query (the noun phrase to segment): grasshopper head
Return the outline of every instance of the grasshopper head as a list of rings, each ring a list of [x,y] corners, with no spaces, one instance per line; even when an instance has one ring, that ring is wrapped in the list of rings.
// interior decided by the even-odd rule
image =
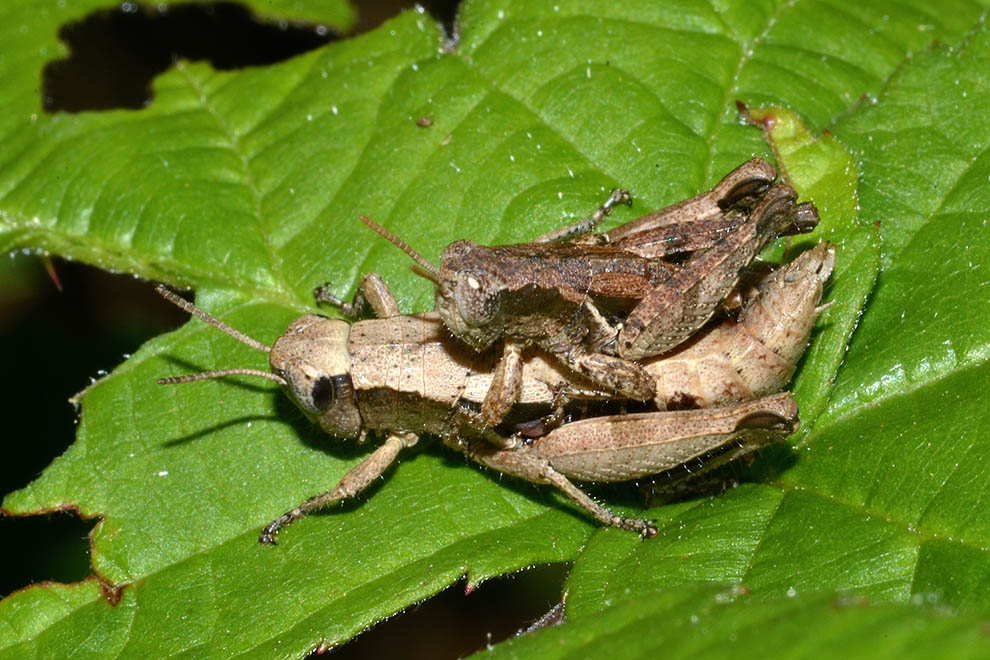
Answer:
[[[436,284],[436,308],[444,323],[453,334],[477,350],[484,350],[501,337],[501,300],[504,287],[497,268],[493,266],[490,253],[485,248],[467,240],[461,240],[453,242],[444,250],[441,269],[442,279]]]
[[[349,323],[314,315],[306,315],[292,322],[270,351],[270,365],[273,372],[284,379],[286,391],[295,404],[311,419],[316,422],[327,432],[337,436],[354,437],[361,433],[362,423],[350,378],[350,362],[348,348]]]
[[[232,375],[248,375],[264,378],[280,385],[303,412],[328,432],[336,436],[353,437],[360,435],[362,422],[354,396],[349,373],[350,365],[348,347],[349,326],[346,322],[313,315],[303,316],[293,322],[271,348],[222,322],[160,285],[156,290],[167,300],[219,330],[255,349],[268,354],[271,372],[244,368],[227,369],[159,379],[158,384],[170,385],[224,377]]]
[[[499,275],[498,261],[488,249],[466,240],[456,241],[447,246],[442,255],[442,268],[437,268],[397,236],[366,216],[361,216],[361,221],[412,258],[416,264],[415,270],[435,283],[436,299],[436,308],[444,323],[451,333],[477,350],[484,350],[502,336],[503,328],[500,319],[501,295],[504,285]]]

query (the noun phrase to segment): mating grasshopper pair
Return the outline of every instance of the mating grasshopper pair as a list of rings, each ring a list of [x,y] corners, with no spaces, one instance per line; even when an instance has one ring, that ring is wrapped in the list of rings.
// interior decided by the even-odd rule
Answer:
[[[745,268],[770,240],[782,235],[810,232],[819,223],[814,204],[797,204],[797,193],[785,182],[775,182],[776,170],[758,157],[735,169],[710,191],[638,219],[605,234],[589,234],[616,203],[630,200],[627,192],[618,190],[588,219],[524,244],[485,247],[463,239],[446,247],[438,269],[387,230],[366,218],[362,220],[413,258],[425,276],[435,282],[437,311],[455,336],[477,350],[485,350],[500,340],[505,344],[497,375],[476,421],[477,426],[493,426],[501,420],[519,396],[522,350],[531,344],[539,347],[604,390],[632,400],[649,400],[656,388],[652,378],[637,360],[663,354],[685,341],[709,321],[738,282]],[[317,289],[317,299],[341,305],[325,288]],[[345,311],[354,311],[363,296],[359,289],[353,304],[341,306]],[[552,242],[576,236],[582,237],[569,243]]]
[[[822,289],[834,262],[833,248],[823,245],[775,272],[738,319],[712,328],[691,346],[642,365],[655,387],[641,399],[656,399],[658,409],[686,400],[725,408],[591,418],[563,425],[528,445],[490,430],[465,437],[455,419],[464,411],[483,407],[502,363],[493,352],[478,353],[448,338],[437,315],[398,316],[397,304],[377,277],[366,278],[361,291],[382,319],[349,323],[308,315],[293,322],[271,349],[245,336],[162,290],[170,300],[252,347],[269,352],[272,372],[238,369],[165,379],[161,383],[177,383],[238,373],[256,374],[277,382],[309,417],[334,436],[363,438],[368,430],[387,431],[385,443],[344,477],[335,489],[316,496],[267,525],[260,540],[272,543],[279,528],[317,508],[356,494],[383,472],[403,448],[415,444],[420,433],[440,434],[451,447],[490,467],[534,482],[554,484],[601,522],[648,535],[655,531],[647,520],[619,517],[595,502],[570,482],[570,478],[609,481],[626,480],[669,469],[715,451],[724,460],[796,428],[797,408],[787,394],[739,403],[778,390],[787,381],[815,320]],[[539,354],[520,362],[515,419],[526,422],[552,409],[558,393],[566,388],[572,398],[615,399],[615,394],[602,392],[595,381],[560,368],[555,359]],[[737,380],[722,382],[709,374],[736,372]]]
[[[727,460],[795,430],[798,412],[788,394],[766,397],[787,382],[820,310],[817,304],[834,262],[834,249],[824,243],[776,271],[738,318],[708,329],[693,345],[645,364],[659,385],[655,397],[659,407],[687,399],[724,407],[693,410],[598,417],[565,424],[526,446],[496,445],[489,436],[464,439],[448,432],[448,423],[461,407],[478,407],[493,379],[496,354],[475,352],[450,339],[437,315],[388,316],[395,308],[390,296],[374,306],[386,317],[353,323],[311,315],[296,319],[271,349],[242,335],[160,287],[162,295],[210,324],[270,356],[271,372],[236,369],[162,379],[159,383],[172,384],[236,374],[258,375],[278,383],[309,418],[335,437],[362,437],[369,431],[386,431],[386,440],[376,451],[344,476],[334,489],[316,496],[267,525],[260,540],[273,543],[278,529],[311,511],[359,493],[388,468],[403,448],[415,445],[421,432],[441,435],[454,448],[486,466],[532,481],[555,485],[603,523],[648,534],[653,530],[647,521],[615,515],[589,498],[568,480],[623,481],[667,470],[715,452],[709,461]],[[523,421],[551,410],[560,387],[572,387],[588,398],[613,396],[580,389],[589,384],[560,368],[552,358],[538,352],[523,363],[523,384],[517,415]],[[735,373],[735,381],[722,380],[726,373]]]

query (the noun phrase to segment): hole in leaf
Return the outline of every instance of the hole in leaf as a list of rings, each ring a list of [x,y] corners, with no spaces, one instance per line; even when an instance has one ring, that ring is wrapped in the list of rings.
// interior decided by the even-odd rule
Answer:
[[[75,582],[90,576],[89,547],[88,534],[95,521],[87,521],[70,512],[61,512],[44,516],[10,517],[0,518],[0,538],[5,539],[3,561],[7,569],[0,574],[0,599],[16,590],[42,581]]]
[[[263,20],[242,4],[226,2],[170,5],[166,3],[149,5],[125,1],[118,8],[98,11],[63,26],[58,35],[70,49],[69,57],[47,63],[42,75],[42,106],[48,112],[75,112],[115,109],[141,109],[153,99],[152,80],[170,68],[177,59],[208,60],[215,69],[224,70],[273,64],[322,46],[339,36],[327,26],[302,22]],[[357,2],[358,18],[353,34],[369,31],[415,3],[404,0],[362,0]],[[423,5],[443,25],[449,37],[453,32],[458,0],[427,0]]]
[[[564,582],[570,569],[570,564],[539,565],[512,575],[503,576],[484,582],[467,596],[464,582],[453,585],[435,596],[361,634],[353,640],[335,649],[329,654],[318,655],[318,650],[310,655],[310,660],[329,657],[335,660],[378,657],[427,658],[433,660],[464,657],[509,638],[547,613],[560,599]]]
[[[125,1],[119,8],[95,12],[62,27],[58,35],[70,48],[70,57],[48,63],[43,73],[43,106],[45,110],[75,112],[116,108],[140,109],[152,100],[151,80],[172,66],[176,59],[208,60],[215,69],[224,70],[275,63],[326,44],[335,37],[327,27],[305,23],[272,22],[260,20],[245,6],[232,2],[172,5],[162,3],[152,6]]]

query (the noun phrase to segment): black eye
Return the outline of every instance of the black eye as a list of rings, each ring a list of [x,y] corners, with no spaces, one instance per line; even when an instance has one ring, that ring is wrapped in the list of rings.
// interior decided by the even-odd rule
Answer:
[[[320,377],[313,385],[310,395],[311,401],[316,411],[323,411],[330,407],[334,402],[335,398],[335,390],[333,382],[330,377]]]
[[[470,271],[459,273],[457,277],[456,297],[458,313],[469,326],[480,326],[490,323],[496,316],[500,307],[500,300],[497,289],[482,273]]]

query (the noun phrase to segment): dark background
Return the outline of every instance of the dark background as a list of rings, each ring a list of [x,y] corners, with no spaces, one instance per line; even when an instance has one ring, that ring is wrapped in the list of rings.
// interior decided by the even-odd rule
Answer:
[[[0,351],[5,377],[2,413],[6,430],[0,472],[0,495],[24,487],[73,442],[77,414],[67,399],[116,366],[148,339],[185,323],[187,315],[160,300],[149,282],[35,254],[14,253],[0,265]],[[209,60],[216,69],[232,69],[273,63],[347,36],[310,24],[280,26],[256,21],[249,10],[232,2],[175,6],[163,15],[149,6],[126,3],[118,9],[99,12],[62,27],[59,37],[72,49],[70,58],[48,63],[41,82],[44,109],[49,112],[74,112],[143,107],[151,101],[151,79],[168,69],[174,59]],[[365,633],[334,652],[334,657],[460,657],[502,640],[548,611],[559,599],[567,565],[536,567],[516,575],[489,581],[467,596],[462,583]],[[0,517],[0,539],[4,539],[4,570],[0,572],[0,597],[38,581],[77,582],[90,574],[88,534],[94,524],[68,511],[46,516]],[[353,34],[373,29],[389,17],[412,5],[411,1],[357,1],[359,19]],[[420,2],[453,35],[457,5],[456,0]]]

